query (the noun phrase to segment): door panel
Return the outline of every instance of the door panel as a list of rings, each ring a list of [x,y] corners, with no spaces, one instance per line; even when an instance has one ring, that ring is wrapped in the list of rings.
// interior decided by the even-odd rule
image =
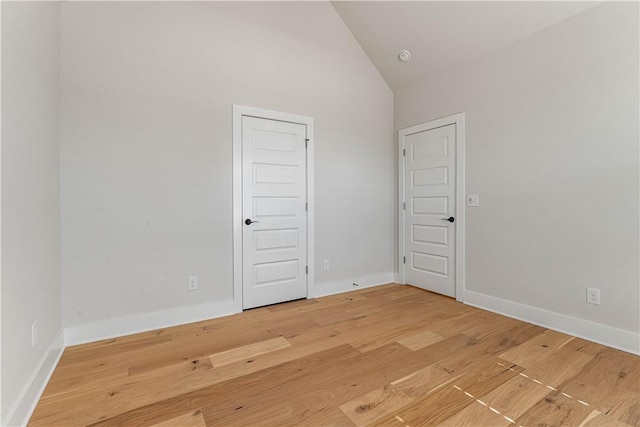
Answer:
[[[456,128],[454,124],[442,127],[419,132],[405,136],[403,141],[405,152],[405,199],[407,206],[405,213],[405,281],[409,284],[450,296],[455,296],[455,222],[451,223],[445,220],[455,214],[455,170]]]
[[[299,200],[297,197],[260,197],[254,196],[253,201],[253,219],[266,219],[269,217],[276,218],[297,217]]]
[[[448,226],[430,226],[413,224],[412,229],[412,237],[411,241],[415,243],[420,243],[436,245],[448,246],[448,237],[449,233]]]
[[[433,185],[446,185],[448,176],[448,167],[439,167],[437,168],[431,168],[416,170],[412,171],[412,185],[414,188],[417,187]]]
[[[283,261],[277,261],[259,264],[254,264],[255,274],[255,287],[276,286],[288,282],[294,282],[298,280],[299,260],[285,260]]]
[[[412,215],[415,217],[422,215],[424,216],[435,215],[445,216],[449,214],[449,197],[429,197],[411,196]]]
[[[307,258],[307,220],[305,207],[306,199],[306,154],[305,149],[306,129],[305,125],[244,116],[242,120],[243,188],[243,220],[250,219],[252,223],[243,225],[243,309],[250,308],[307,297],[307,278],[306,274]]]
[[[272,251],[288,249],[298,249],[299,229],[278,229],[276,230],[261,230],[253,231],[254,239],[254,247],[253,249],[255,253],[263,251]]]

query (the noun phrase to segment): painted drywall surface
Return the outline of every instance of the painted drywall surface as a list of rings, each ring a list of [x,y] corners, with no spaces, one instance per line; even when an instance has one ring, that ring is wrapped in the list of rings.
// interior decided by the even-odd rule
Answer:
[[[58,136],[59,89],[59,5],[55,2],[3,2],[2,7],[2,255],[2,385],[2,418],[4,422],[33,373],[61,328],[60,299],[59,141]],[[36,346],[32,348],[31,327],[34,321],[38,321]]]
[[[466,112],[466,193],[480,194],[480,207],[467,208],[466,247],[467,256],[466,287],[470,290],[632,331],[639,330],[639,191],[639,116],[638,3],[605,3],[488,56],[468,67],[450,71],[444,75],[431,76],[423,82],[395,94],[395,123],[397,129],[462,111]],[[585,287],[601,288],[601,306],[585,304]]]
[[[81,3],[67,2],[62,5],[61,61],[62,65],[61,160],[63,314],[65,326],[232,298],[232,103],[310,116],[315,119],[316,285],[342,280],[350,287],[352,278],[379,273],[392,274],[393,156],[392,93],[329,3],[125,2]],[[187,292],[186,279],[191,274],[199,277],[199,291]],[[331,271],[322,271],[322,259],[331,259]]]

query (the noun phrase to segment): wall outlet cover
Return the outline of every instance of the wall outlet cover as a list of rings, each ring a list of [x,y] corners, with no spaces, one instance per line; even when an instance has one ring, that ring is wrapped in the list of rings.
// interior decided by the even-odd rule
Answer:
[[[600,289],[596,288],[587,288],[586,295],[586,302],[590,304],[600,305]]]
[[[198,289],[198,280],[197,276],[189,276],[188,279],[188,290],[191,291]]]

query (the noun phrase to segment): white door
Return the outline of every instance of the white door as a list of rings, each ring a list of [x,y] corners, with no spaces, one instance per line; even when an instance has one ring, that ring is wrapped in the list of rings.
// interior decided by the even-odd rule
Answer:
[[[450,296],[456,296],[455,267],[455,242],[456,224],[455,219],[456,201],[456,124],[440,127],[403,135],[404,158],[405,242],[404,254],[405,282],[427,290]]]
[[[306,126],[301,124],[244,116],[242,120],[242,190],[243,230],[242,234],[243,250],[243,309],[252,308],[307,297],[307,223],[306,200]]]

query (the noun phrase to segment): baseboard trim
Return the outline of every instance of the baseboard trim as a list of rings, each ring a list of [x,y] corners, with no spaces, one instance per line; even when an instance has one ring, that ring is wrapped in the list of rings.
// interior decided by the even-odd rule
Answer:
[[[13,406],[2,421],[2,426],[26,426],[44,390],[60,359],[64,350],[64,335],[61,329],[50,345],[40,361],[38,365],[29,378]]]
[[[393,273],[385,273],[381,274],[356,277],[337,281],[321,283],[316,283],[314,289],[313,295],[309,295],[309,298],[314,298],[337,294],[354,290],[376,286],[388,283],[395,282]],[[357,283],[359,286],[353,286],[353,283]]]
[[[558,331],[634,354],[640,355],[640,334],[606,325],[543,309],[467,290],[464,293],[464,303],[473,306]]]
[[[115,318],[67,327],[64,334],[66,346],[71,346],[129,335],[142,332],[196,322],[230,315],[236,313],[233,300],[221,300],[205,304],[193,305],[170,309]]]

